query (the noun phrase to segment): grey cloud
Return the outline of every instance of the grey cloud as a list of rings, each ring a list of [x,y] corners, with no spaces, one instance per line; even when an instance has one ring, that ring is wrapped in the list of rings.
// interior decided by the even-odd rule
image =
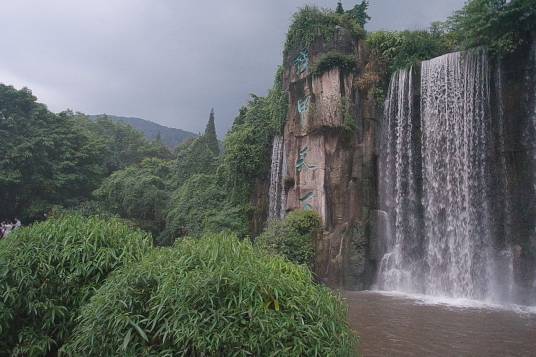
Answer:
[[[88,113],[105,113],[141,117],[170,126],[198,132],[203,130],[211,107],[215,108],[219,135],[223,135],[230,126],[240,107],[247,101],[249,93],[264,94],[271,85],[277,65],[281,63],[281,52],[286,32],[294,11],[307,3],[323,7],[334,7],[337,0],[261,0],[198,1],[170,0],[95,0],[91,1],[55,0],[19,0],[0,3],[0,22],[4,31],[0,43],[2,54],[0,61],[0,82],[31,88],[41,101],[48,104],[51,110],[58,111],[68,108]],[[368,30],[387,29],[423,28],[433,21],[443,19],[463,5],[464,0],[427,1],[423,0],[371,0],[370,13],[373,19]],[[349,8],[357,1],[346,1],[342,3]]]

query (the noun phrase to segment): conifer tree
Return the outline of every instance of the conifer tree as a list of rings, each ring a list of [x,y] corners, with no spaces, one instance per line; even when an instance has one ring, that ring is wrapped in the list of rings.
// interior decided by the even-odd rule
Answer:
[[[360,4],[355,5],[349,12],[359,25],[363,28],[364,28],[366,23],[371,20],[370,16],[368,14],[368,8],[369,4],[368,0],[362,0]]]
[[[344,10],[342,4],[342,3],[340,0],[337,4],[336,13],[339,14],[344,14]]]
[[[212,108],[210,113],[209,120],[206,127],[204,137],[206,143],[210,149],[215,155],[219,155],[219,144],[217,138],[215,126],[215,120],[214,109]]]

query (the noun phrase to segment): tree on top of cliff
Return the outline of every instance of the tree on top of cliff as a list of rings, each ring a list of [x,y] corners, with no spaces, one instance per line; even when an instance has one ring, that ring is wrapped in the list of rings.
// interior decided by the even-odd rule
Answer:
[[[534,0],[471,0],[464,7],[449,18],[448,24],[462,49],[472,48],[478,46],[488,46],[491,50],[500,54],[512,52],[530,37],[530,33],[536,31],[536,5]]]
[[[206,127],[204,135],[205,140],[208,146],[212,151],[215,155],[219,155],[219,144],[217,138],[215,126],[215,120],[214,109],[212,108],[210,113],[209,120]]]
[[[350,10],[348,12],[356,21],[363,29],[367,22],[371,20],[371,19],[367,12],[369,4],[368,0],[362,0],[361,3],[356,5]]]

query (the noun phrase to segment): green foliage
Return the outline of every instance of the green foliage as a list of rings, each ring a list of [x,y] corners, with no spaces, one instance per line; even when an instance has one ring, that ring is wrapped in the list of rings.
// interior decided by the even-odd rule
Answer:
[[[223,156],[218,160],[207,143],[207,134],[178,150],[176,175],[177,189],[170,200],[165,229],[160,238],[161,244],[169,244],[177,238],[189,235],[198,235],[204,232],[221,231],[233,231],[241,237],[248,235],[248,221],[253,211],[249,204],[249,198],[253,190],[256,180],[264,178],[269,169],[273,136],[281,132],[287,112],[288,98],[282,87],[282,70],[279,69],[274,85],[267,97],[253,96],[247,107],[242,108],[224,142],[225,148]],[[209,122],[207,128],[213,127]]]
[[[274,85],[267,97],[260,97],[253,95],[247,106],[242,108],[239,115],[235,120],[232,130],[228,133],[224,141],[225,151],[219,171],[226,183],[229,198],[234,202],[245,203],[252,191],[255,180],[266,176],[270,168],[271,150],[274,135],[280,134],[283,129],[288,109],[288,96],[282,85],[282,69],[280,68],[277,73]]]
[[[0,84],[0,218],[10,218],[17,216],[25,221],[41,218],[53,205],[69,205],[89,195],[91,191],[97,187],[105,173],[101,163],[104,159],[104,146],[101,140],[90,132],[80,119],[71,117],[68,112],[57,115],[48,111],[44,105],[37,103],[36,99],[28,89],[17,90],[13,87]]]
[[[86,116],[68,111],[58,114],[51,113],[44,105],[38,103],[29,89],[16,90],[11,86],[0,85],[0,141],[2,148],[0,154],[0,219],[19,217],[25,222],[41,219],[52,207],[59,206],[72,207],[89,198],[91,192],[97,188],[105,177],[114,171],[140,161],[146,157],[154,157],[169,158],[170,153],[161,145],[150,143],[141,134],[125,124],[112,122],[103,117],[92,123]]]
[[[372,56],[377,60],[385,64],[389,74],[388,78],[397,70],[408,67],[422,61],[436,57],[446,53],[452,50],[450,43],[444,33],[436,31],[410,31],[394,32],[380,31],[372,33],[368,36],[367,40]]]
[[[343,129],[344,129],[348,139],[356,132],[357,128],[357,121],[353,114],[351,102],[344,96],[341,100],[341,109],[343,117]]]
[[[338,14],[344,14],[344,9],[341,1],[338,1],[336,9],[335,13],[336,12]]]
[[[247,222],[245,218],[244,213],[240,208],[226,201],[226,192],[218,182],[217,177],[213,175],[198,174],[191,177],[173,194],[169,204],[170,208],[166,222],[166,228],[160,239],[160,243],[164,245],[169,245],[177,238],[187,236],[198,236],[207,231],[232,231],[244,236],[247,230]]]
[[[472,0],[467,2],[463,9],[457,12],[448,20],[448,24],[462,49],[466,49],[478,46],[486,46],[498,54],[503,54],[512,52],[527,40],[531,31],[536,31],[536,2],[532,0]]]
[[[88,117],[93,120],[104,116],[114,122],[122,122],[131,126],[138,131],[142,133],[147,140],[152,141],[157,141],[158,137],[163,145],[170,150],[174,150],[179,146],[189,140],[198,136],[193,133],[179,129],[167,127],[148,120],[132,117],[124,117],[104,114],[106,115],[89,115]]]
[[[320,75],[334,68],[339,68],[343,70],[348,72],[352,72],[356,70],[357,62],[354,56],[350,55],[346,55],[335,51],[331,51],[321,55],[317,63],[313,66],[311,71],[315,75]]]
[[[115,171],[123,169],[133,164],[140,163],[143,159],[152,157],[163,159],[171,159],[171,154],[168,149],[163,146],[163,144],[155,141],[150,142],[144,137],[142,133],[136,130],[131,126],[120,121],[114,122],[105,115],[99,116],[93,121],[89,121],[86,116],[79,114],[76,115],[86,120],[86,124],[96,137],[100,138],[105,143],[105,159],[103,163],[106,169],[106,174],[108,175]]]
[[[355,17],[349,12],[342,14],[329,10],[321,10],[313,6],[306,6],[293,15],[293,21],[289,29],[284,49],[285,56],[292,50],[307,48],[311,46],[316,40],[321,39],[328,41],[332,41],[337,33],[337,25],[348,30],[357,38],[363,37],[364,32],[362,26],[360,26]]]
[[[174,178],[176,187],[180,186],[193,175],[198,174],[214,174],[216,170],[218,162],[218,154],[215,154],[212,146],[205,136],[201,136],[190,143],[182,146],[178,149],[175,164],[175,173]]]
[[[153,158],[154,159],[146,159],[140,163],[114,173],[103,182],[99,189],[94,192],[94,197],[110,212],[134,221],[143,229],[158,235],[164,228],[167,205],[171,189],[170,184],[173,171],[172,162]]]
[[[368,72],[364,75],[377,85],[374,86],[374,94],[378,103],[382,103],[390,81],[392,74],[398,70],[415,65],[424,60],[430,59],[444,54],[450,52],[454,49],[455,42],[451,34],[447,32],[445,25],[441,23],[434,23],[430,29],[426,31],[396,31],[392,32],[386,31],[382,31],[370,33],[367,38],[367,43],[370,50],[371,60],[373,70],[367,65]]]
[[[215,156],[219,155],[219,145],[216,133],[214,113],[214,109],[211,109],[209,120],[206,127],[204,135],[204,139],[207,145],[213,153]]]
[[[107,220],[70,215],[40,223],[27,228],[22,228],[12,233],[8,239],[0,240],[0,287],[2,304],[0,306],[0,351],[11,355],[34,356],[52,355],[71,335],[80,307],[89,301],[96,289],[100,287],[111,272],[122,265],[140,259],[150,248],[149,237],[144,233],[134,230],[117,220]]]
[[[348,12],[352,18],[356,21],[363,30],[367,22],[371,20],[370,16],[368,14],[368,8],[369,4],[368,0],[362,0],[361,3],[360,3],[356,5],[350,10]]]
[[[294,211],[287,216],[283,221],[272,221],[267,228],[256,240],[256,246],[271,253],[280,255],[295,263],[313,267],[314,251],[314,240],[320,229],[321,223],[320,217],[317,213],[310,211]]]
[[[356,340],[346,322],[346,310],[341,301],[326,288],[313,283],[309,271],[278,258],[269,257],[246,242],[239,242],[234,236],[212,235],[199,240],[183,240],[173,248],[154,250],[139,263],[126,266],[111,277],[82,311],[80,323],[73,334],[74,338],[63,350],[68,355],[104,356],[351,356],[355,355]]]

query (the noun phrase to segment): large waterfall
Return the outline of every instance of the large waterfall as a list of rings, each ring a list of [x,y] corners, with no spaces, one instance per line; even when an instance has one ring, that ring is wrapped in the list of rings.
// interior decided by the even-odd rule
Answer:
[[[492,295],[494,272],[493,242],[490,230],[490,166],[491,126],[489,69],[486,52],[481,49],[469,52],[448,54],[422,64],[421,91],[423,173],[425,237],[426,241],[424,259],[429,267],[425,280],[426,293],[436,295],[483,299]]]
[[[377,287],[382,289],[449,297],[485,300],[501,302],[509,300],[514,283],[512,273],[512,247],[502,239],[502,245],[498,243],[496,226],[505,226],[507,222],[496,223],[494,214],[501,184],[501,158],[494,149],[498,146],[493,130],[493,117],[498,115],[491,110],[492,86],[501,85],[493,82],[487,53],[483,48],[466,52],[452,53],[422,63],[418,81],[418,69],[399,71],[393,75],[386,103],[381,137],[380,168],[380,207],[388,217],[390,236],[384,238],[384,252],[378,268]]]

